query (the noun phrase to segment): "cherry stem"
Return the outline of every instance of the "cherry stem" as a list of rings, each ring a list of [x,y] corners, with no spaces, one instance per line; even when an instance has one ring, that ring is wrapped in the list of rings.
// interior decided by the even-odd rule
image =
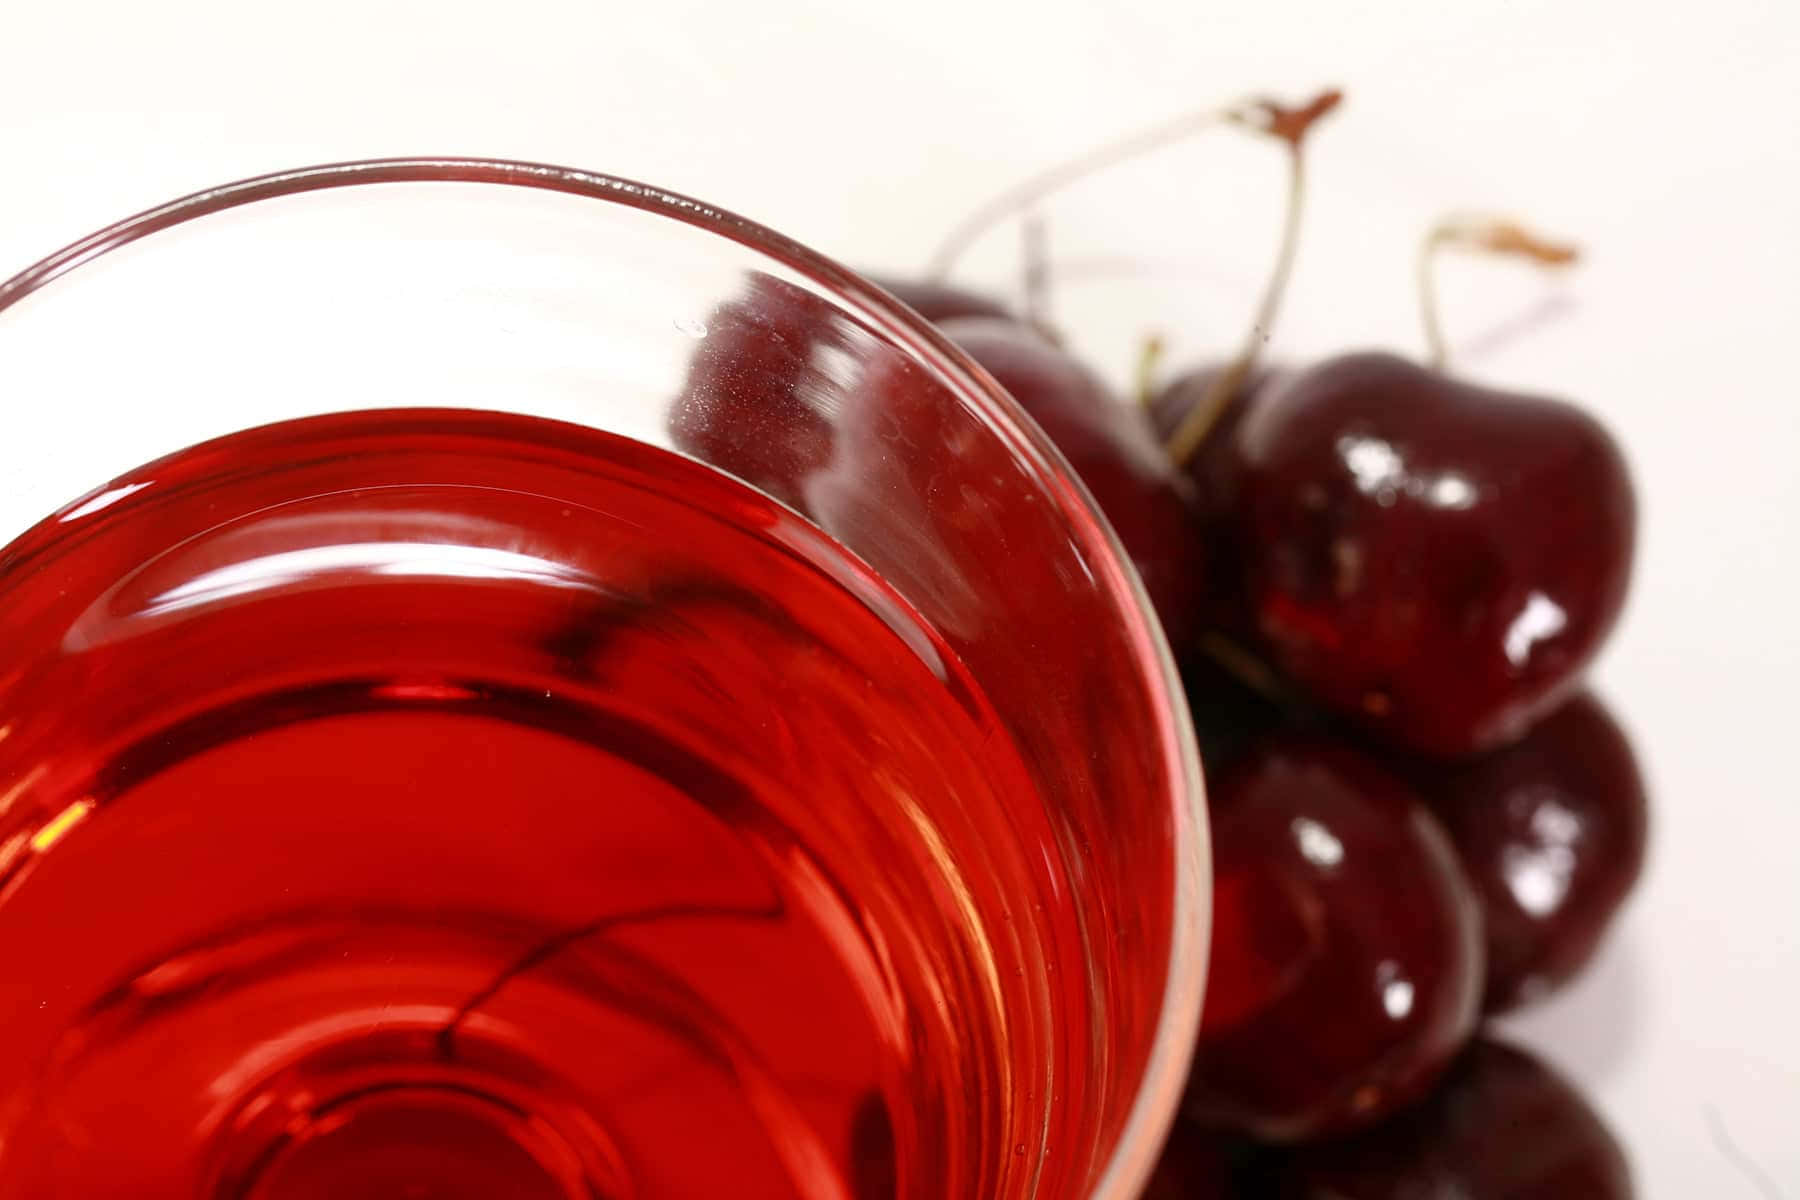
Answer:
[[[1296,701],[1291,691],[1274,671],[1231,639],[1215,631],[1202,634],[1198,643],[1200,651],[1245,687],[1270,702],[1289,708],[1295,707]]]
[[[1167,454],[1178,466],[1190,460],[1255,365],[1273,327],[1297,254],[1305,191],[1305,140],[1314,124],[1341,104],[1342,91],[1328,88],[1300,107],[1288,107],[1269,100],[1259,101],[1260,119],[1251,126],[1259,132],[1282,140],[1288,152],[1288,184],[1283,225],[1277,255],[1244,341],[1234,359],[1214,377],[1204,394],[1183,417],[1167,444]]]
[[[1144,338],[1140,346],[1134,373],[1134,387],[1136,403],[1142,408],[1148,409],[1155,401],[1157,389],[1157,378],[1166,350],[1166,342],[1160,334],[1152,333]]]
[[[1417,262],[1417,289],[1430,366],[1442,370],[1449,358],[1448,349],[1442,326],[1436,285],[1435,266],[1440,250],[1449,247],[1523,258],[1548,268],[1559,268],[1575,262],[1580,255],[1577,247],[1543,238],[1513,220],[1493,216],[1460,214],[1444,217],[1431,227],[1421,244]]]
[[[1184,114],[1046,169],[1005,190],[971,214],[946,237],[927,268],[927,278],[943,281],[963,253],[993,225],[1036,206],[1040,201],[1070,185],[1107,168],[1163,148],[1211,128],[1227,124],[1249,126],[1274,132],[1276,106],[1265,101],[1253,100]]]

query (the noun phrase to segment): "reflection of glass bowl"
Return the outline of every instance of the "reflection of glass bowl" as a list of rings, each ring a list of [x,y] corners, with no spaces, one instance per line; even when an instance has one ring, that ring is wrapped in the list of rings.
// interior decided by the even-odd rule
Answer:
[[[347,164],[266,177],[192,196],[104,230],[0,286],[0,378],[12,439],[0,501],[0,538],[140,462],[231,431],[317,414],[378,408],[459,407],[561,419],[685,453],[737,476],[807,516],[866,563],[960,657],[1018,747],[1049,812],[1082,943],[1079,1022],[1059,1005],[1036,1043],[1018,1031],[981,1063],[990,1089],[1022,1095],[947,1097],[969,1111],[968,1139],[1010,1197],[1133,1197],[1177,1103],[1197,1011],[1208,892],[1198,778],[1178,681],[1118,546],[1059,457],[1013,405],[931,330],[857,277],[767,230],[699,203],[621,180],[551,167],[455,159]],[[0,1122],[18,1122],[47,1043],[61,1037],[30,954],[8,944],[7,909],[30,891],[30,871],[89,809],[43,794],[29,698],[35,665],[55,647],[14,627],[0,675],[0,946],[9,986],[1,993]],[[153,474],[96,489],[0,557],[0,617],[59,536],[127,513]],[[10,1197],[18,1145],[0,1126],[0,1197]],[[918,1194],[958,1194],[921,1178]]]

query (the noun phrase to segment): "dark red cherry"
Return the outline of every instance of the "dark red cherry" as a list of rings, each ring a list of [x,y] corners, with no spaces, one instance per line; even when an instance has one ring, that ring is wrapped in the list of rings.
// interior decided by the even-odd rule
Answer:
[[[1282,1200],[1627,1200],[1633,1195],[1629,1167],[1620,1146],[1596,1114],[1567,1082],[1529,1055],[1507,1045],[1483,1039],[1472,1044],[1429,1098],[1379,1127],[1355,1136],[1290,1151],[1275,1169],[1268,1194]]]
[[[727,471],[792,506],[801,504],[804,479],[831,462],[834,438],[831,418],[822,407],[841,399],[843,385],[827,375],[822,350],[833,349],[851,356],[869,337],[830,302],[801,287],[766,274],[753,273],[742,294],[719,305],[708,317],[703,336],[696,342],[682,391],[671,407],[668,423],[674,446]]]
[[[990,317],[1011,319],[1014,314],[1003,304],[985,295],[951,285],[933,281],[896,279],[882,276],[871,276],[873,281],[929,321],[935,323],[962,317]]]
[[[987,435],[981,415],[956,403],[928,371],[898,354],[874,355],[854,382],[841,415],[832,463],[806,478],[802,508],[824,531],[863,551],[885,581],[929,611],[932,624],[954,644],[968,645],[1001,640],[1022,647],[1081,635],[1068,625],[1066,607],[1012,601],[1065,590],[1074,583],[1062,574],[1068,567],[1039,552],[1053,517],[1034,502],[1038,495],[1004,440]],[[1028,690],[990,698],[1000,706],[1040,703]],[[991,687],[1021,682],[1008,676],[984,681]],[[1019,674],[1029,676],[1027,653]],[[945,486],[960,479],[970,486]]]
[[[1628,740],[1598,700],[1584,692],[1537,725],[1517,744],[1472,760],[1446,765],[1426,764],[1415,777],[1451,835],[1483,909],[1488,968],[1485,1004],[1489,1012],[1507,1009],[1539,997],[1574,975],[1589,959],[1640,874],[1647,839],[1648,807],[1642,779]]]
[[[1139,1194],[1139,1200],[1232,1200],[1238,1193],[1232,1183],[1239,1149],[1213,1132],[1179,1119],[1167,1140],[1151,1177]]]
[[[1596,420],[1567,403],[1478,387],[1391,355],[1368,353],[1331,359],[1285,378],[1247,414],[1234,442],[1243,459],[1238,496],[1249,600],[1260,638],[1274,663],[1316,699],[1396,744],[1434,755],[1461,755],[1511,742],[1568,696],[1614,623],[1625,594],[1633,552],[1635,504],[1626,465],[1615,443]]]
[[[1371,1123],[1426,1091],[1460,1048],[1474,1027],[1482,973],[1479,914],[1448,838],[1414,791],[1365,756],[1343,746],[1293,736],[1271,739],[1225,770],[1210,790],[1215,880],[1212,948],[1201,1030],[1185,1108],[1191,1116],[1272,1142],[1311,1138]]]
[[[943,322],[941,329],[994,377],[1041,426],[1081,477],[1134,563],[1172,644],[1180,647],[1192,640],[1203,584],[1200,552],[1202,544],[1189,507],[1186,485],[1164,455],[1141,411],[1119,403],[1092,371],[1038,333],[1017,322],[992,318],[960,318]]]
[[[1199,443],[1179,465],[1191,483],[1192,506],[1204,545],[1207,573],[1211,586],[1203,601],[1208,607],[1197,619],[1208,626],[1239,633],[1247,630],[1243,548],[1238,543],[1242,524],[1236,519],[1241,458],[1236,448],[1236,434],[1247,412],[1258,403],[1278,374],[1276,369],[1252,365],[1244,383],[1220,398],[1213,393],[1215,383],[1229,368],[1222,365],[1193,370],[1177,377],[1155,394],[1147,410],[1158,441],[1168,446],[1191,413],[1203,406],[1219,406]]]
[[[1183,465],[1195,484],[1204,507],[1228,508],[1235,491],[1235,458],[1230,449],[1243,418],[1273,381],[1285,374],[1280,368],[1259,365],[1251,366],[1247,379],[1228,395],[1193,456]],[[1157,440],[1167,445],[1193,409],[1209,400],[1212,387],[1227,368],[1221,365],[1199,368],[1177,376],[1154,394],[1147,409]]]

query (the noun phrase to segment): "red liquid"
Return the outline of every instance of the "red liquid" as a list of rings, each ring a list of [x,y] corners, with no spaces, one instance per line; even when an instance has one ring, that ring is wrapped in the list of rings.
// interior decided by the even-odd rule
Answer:
[[[878,579],[814,528],[726,477],[663,451],[572,427],[518,417],[441,411],[338,415],[241,434],[152,464],[0,553],[0,1197],[395,1200],[787,1198],[857,1200],[1066,1194],[1044,1154],[1055,1042],[1084,1027],[1078,948],[1046,816],[1003,730],[955,658]]]

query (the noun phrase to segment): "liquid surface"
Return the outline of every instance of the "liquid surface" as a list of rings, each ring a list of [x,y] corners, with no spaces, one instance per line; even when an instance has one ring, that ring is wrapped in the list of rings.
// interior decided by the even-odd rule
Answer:
[[[155,463],[59,513],[0,555],[0,1199],[33,1197],[656,1200],[710,1196],[859,1200],[1063,1195],[1045,1148],[1059,1030],[1081,1029],[1078,937],[1055,900],[1065,886],[1047,820],[1004,731],[958,663],[901,600],[841,548],[784,509],[704,466],[594,431],[495,413],[419,412],[338,415],[248,432]]]

